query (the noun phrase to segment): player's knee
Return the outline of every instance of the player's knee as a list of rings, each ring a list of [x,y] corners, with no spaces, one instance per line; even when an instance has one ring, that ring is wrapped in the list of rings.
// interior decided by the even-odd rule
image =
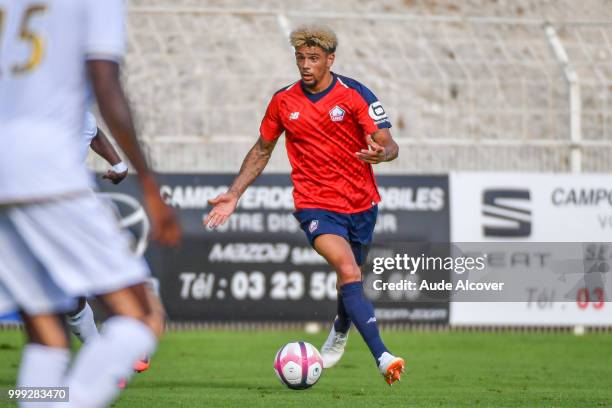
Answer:
[[[114,315],[126,317],[139,321],[146,325],[154,334],[159,339],[164,330],[165,324],[165,316],[164,314],[154,310],[146,310],[143,308],[134,308],[128,311],[124,310]]]
[[[165,314],[159,311],[150,309],[149,311],[144,308],[133,308],[128,311],[127,310],[123,310],[118,313],[115,313],[116,316],[120,316],[130,318],[139,321],[147,326],[154,334],[158,338],[160,338],[164,330],[165,326]]]
[[[361,271],[359,267],[353,262],[345,262],[337,266],[338,282],[338,287],[348,283],[359,281],[361,280]]]
[[[162,335],[165,329],[165,324],[166,318],[165,313],[161,310],[152,310],[146,317],[143,321],[153,332],[157,338],[161,338]]]
[[[146,324],[148,325],[158,338],[160,338],[165,328],[166,314],[162,304],[158,297],[148,288],[144,291],[147,309],[147,315]]]
[[[68,335],[60,317],[51,315],[35,316],[28,316],[22,313],[22,318],[25,324],[27,342],[56,348],[68,348],[70,344]]]

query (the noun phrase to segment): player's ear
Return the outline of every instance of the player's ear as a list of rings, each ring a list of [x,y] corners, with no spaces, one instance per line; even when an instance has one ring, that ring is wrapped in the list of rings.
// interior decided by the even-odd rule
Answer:
[[[327,54],[327,60],[326,64],[327,68],[331,68],[335,60],[335,52],[330,52],[332,53]]]

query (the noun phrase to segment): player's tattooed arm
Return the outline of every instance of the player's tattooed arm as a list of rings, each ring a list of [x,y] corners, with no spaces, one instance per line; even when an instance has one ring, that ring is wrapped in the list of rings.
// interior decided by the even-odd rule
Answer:
[[[376,164],[382,162],[395,160],[398,156],[399,151],[399,147],[392,137],[389,129],[385,128],[378,130],[371,135],[367,136],[366,140],[369,147],[368,149],[363,149],[355,154],[361,160],[371,164]]]
[[[252,182],[259,176],[267,164],[275,147],[277,140],[271,141],[266,141],[261,136],[247,154],[240,169],[239,173],[226,193],[221,194],[208,202],[214,207],[203,221],[203,225],[213,229],[220,225],[224,224],[234,211],[241,196]]]
[[[243,162],[238,175],[233,182],[228,191],[229,192],[240,197],[248,187],[261,173],[267,164],[275,147],[277,140],[271,141],[266,141],[261,136],[250,150],[246,156]]]

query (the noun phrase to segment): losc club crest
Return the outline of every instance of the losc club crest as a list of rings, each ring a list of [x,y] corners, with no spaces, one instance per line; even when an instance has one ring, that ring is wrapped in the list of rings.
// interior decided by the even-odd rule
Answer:
[[[345,113],[345,111],[341,108],[339,106],[335,106],[335,107],[331,109],[329,113],[330,117],[333,122],[339,122],[343,120]]]
[[[309,226],[309,230],[311,234],[312,233],[318,228],[318,224],[319,224],[318,220],[312,220]]]

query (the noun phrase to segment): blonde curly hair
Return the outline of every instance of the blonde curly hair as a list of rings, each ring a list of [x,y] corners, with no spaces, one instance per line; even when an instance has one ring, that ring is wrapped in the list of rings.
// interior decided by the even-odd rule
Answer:
[[[291,32],[290,37],[290,44],[296,49],[305,45],[308,46],[318,46],[326,52],[331,53],[335,52],[338,42],[336,34],[328,27],[317,25],[305,25],[299,27]]]

